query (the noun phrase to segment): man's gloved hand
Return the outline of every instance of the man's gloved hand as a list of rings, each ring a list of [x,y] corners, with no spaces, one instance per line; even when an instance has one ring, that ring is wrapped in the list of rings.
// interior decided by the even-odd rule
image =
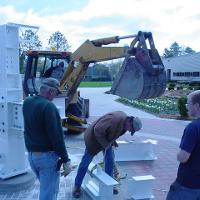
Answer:
[[[119,146],[117,142],[116,143],[116,139],[112,144],[113,147],[118,147]]]
[[[62,172],[61,170],[61,176],[67,177],[65,176],[69,175],[72,170],[71,162],[69,161],[67,162],[62,164],[63,170]]]

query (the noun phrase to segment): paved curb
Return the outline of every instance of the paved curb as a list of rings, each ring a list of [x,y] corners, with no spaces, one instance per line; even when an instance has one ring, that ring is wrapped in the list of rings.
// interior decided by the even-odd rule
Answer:
[[[18,175],[18,176],[3,180],[4,179],[0,179],[0,192],[15,192],[28,189],[34,185],[36,179],[32,171],[28,171],[27,173],[20,175]]]

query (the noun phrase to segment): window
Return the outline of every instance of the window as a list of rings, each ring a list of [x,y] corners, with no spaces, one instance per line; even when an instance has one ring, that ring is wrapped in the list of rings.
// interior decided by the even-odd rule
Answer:
[[[191,76],[191,72],[185,72],[185,76],[190,77]]]
[[[200,76],[200,72],[193,72],[193,77],[199,77]]]

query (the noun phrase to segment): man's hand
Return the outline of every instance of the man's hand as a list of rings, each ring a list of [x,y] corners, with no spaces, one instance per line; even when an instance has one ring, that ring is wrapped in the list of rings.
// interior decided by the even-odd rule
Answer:
[[[112,144],[113,147],[118,147],[119,146],[117,142],[116,143],[116,139]]]
[[[65,176],[69,175],[72,170],[71,162],[69,161],[65,163],[63,163],[62,167],[63,165],[63,171],[61,171],[61,176],[67,177]]]

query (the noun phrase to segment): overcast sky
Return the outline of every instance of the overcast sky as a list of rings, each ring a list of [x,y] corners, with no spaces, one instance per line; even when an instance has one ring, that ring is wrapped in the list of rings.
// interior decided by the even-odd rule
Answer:
[[[164,48],[168,47],[175,41],[182,45],[191,47],[196,51],[200,51],[200,0],[131,0],[0,0],[0,24],[4,24],[9,22],[39,26],[40,28],[37,33],[45,47],[51,34],[56,31],[59,31],[63,33],[71,46],[71,50],[75,50],[80,45],[87,39],[97,39],[102,37],[119,36],[134,34],[138,32],[139,30],[152,32],[157,49],[162,55]]]

